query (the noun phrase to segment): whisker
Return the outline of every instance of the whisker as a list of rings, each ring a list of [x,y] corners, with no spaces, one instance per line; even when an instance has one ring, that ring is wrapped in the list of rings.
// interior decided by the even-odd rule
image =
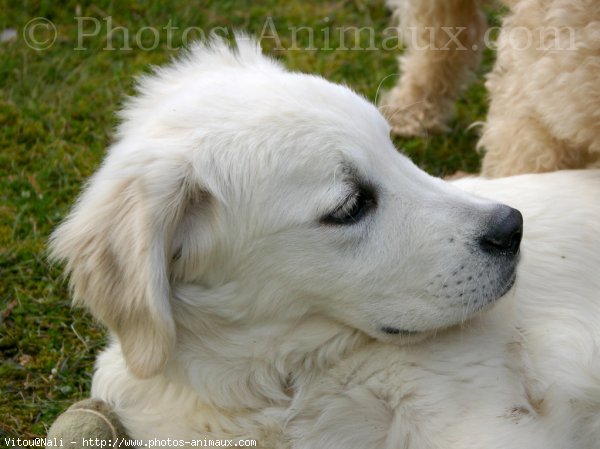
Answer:
[[[392,76],[399,76],[402,74],[400,73],[393,73],[384,77],[379,83],[375,94],[374,102],[377,106],[378,100],[378,96],[382,85],[385,80]]]

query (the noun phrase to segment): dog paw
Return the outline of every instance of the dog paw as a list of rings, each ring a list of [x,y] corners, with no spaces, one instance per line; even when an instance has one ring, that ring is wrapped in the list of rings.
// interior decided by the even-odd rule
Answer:
[[[392,127],[392,132],[397,135],[410,137],[411,136],[425,136],[432,133],[446,133],[450,129],[447,123],[451,118],[453,110],[447,111],[448,107],[429,100],[423,96],[419,96],[400,87],[395,87],[383,96],[378,106],[380,110]]]

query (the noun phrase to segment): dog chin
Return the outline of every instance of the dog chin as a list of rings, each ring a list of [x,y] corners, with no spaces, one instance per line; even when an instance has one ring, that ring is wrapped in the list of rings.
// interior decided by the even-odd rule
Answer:
[[[463,325],[490,309],[513,289],[516,281],[516,271],[514,271],[504,286],[500,289],[498,294],[486,301],[482,301],[480,305],[474,310],[469,311],[466,315],[464,320],[457,322],[444,325],[434,329],[417,331],[398,328],[391,326],[384,326],[380,327],[376,339],[385,343],[389,343],[399,345],[407,345],[419,343],[430,338],[443,331]]]

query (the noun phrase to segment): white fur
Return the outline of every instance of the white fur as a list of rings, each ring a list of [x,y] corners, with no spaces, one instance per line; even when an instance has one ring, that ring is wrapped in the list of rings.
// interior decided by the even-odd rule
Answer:
[[[317,77],[289,72],[261,55],[257,45],[241,37],[236,53],[222,43],[196,47],[187,57],[141,81],[139,94],[125,109],[117,140],[70,215],[51,238],[54,257],[67,260],[74,297],[110,328],[114,338],[97,363],[91,394],[110,403],[133,438],[203,439],[256,439],[261,448],[447,448],[598,448],[600,439],[600,278],[600,243],[598,239],[600,172],[594,171],[533,175],[498,180],[464,179],[457,183],[463,190],[423,173],[392,147],[386,122],[374,107],[351,91]],[[525,217],[525,232],[516,286],[493,307],[489,307],[505,290],[515,263],[484,253],[476,243],[499,206],[499,200],[521,209]],[[322,221],[351,193],[358,179],[377,191],[377,206],[353,225],[331,225]],[[381,331],[385,325],[414,333],[393,335]]]

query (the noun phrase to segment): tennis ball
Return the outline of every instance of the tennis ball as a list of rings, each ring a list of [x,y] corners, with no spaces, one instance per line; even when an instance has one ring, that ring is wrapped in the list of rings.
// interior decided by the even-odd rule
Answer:
[[[117,417],[108,404],[98,399],[87,399],[74,404],[57,418],[49,430],[47,437],[47,449],[57,446],[63,446],[72,449],[89,448],[91,444],[95,447],[113,447],[118,439],[127,439],[128,437]]]

